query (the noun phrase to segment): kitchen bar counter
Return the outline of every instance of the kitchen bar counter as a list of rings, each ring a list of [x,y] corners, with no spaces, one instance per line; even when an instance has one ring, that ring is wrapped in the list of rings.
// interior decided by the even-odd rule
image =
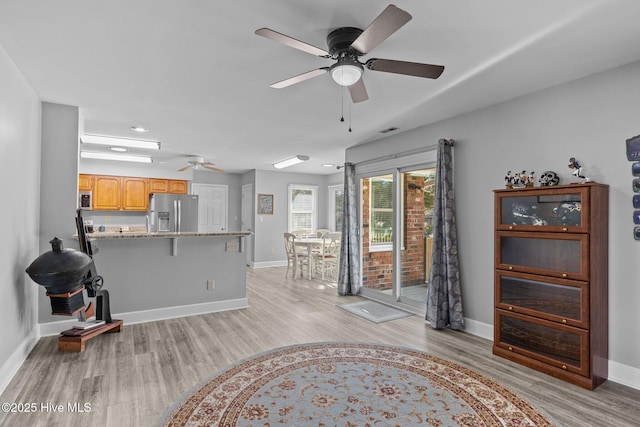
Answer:
[[[171,256],[178,256],[178,240],[185,238],[237,238],[237,245],[227,243],[227,250],[237,252],[244,252],[244,237],[251,235],[253,233],[246,231],[240,231],[226,232],[222,231],[214,232],[157,232],[153,233],[132,231],[118,232],[101,232],[87,233],[86,235],[89,240],[94,240],[135,239],[171,239]]]
[[[106,232],[87,233],[87,237],[97,250],[93,256],[97,273],[104,279],[104,289],[109,290],[112,315],[128,324],[181,316],[244,308],[248,306],[246,291],[246,241],[251,232],[169,233],[147,233],[136,229],[120,233],[113,229]],[[60,330],[69,329],[68,324],[60,325]],[[51,321],[60,320],[52,316]]]
[[[166,238],[170,238],[174,239],[178,238],[209,237],[243,237],[251,235],[251,232],[243,231],[238,231],[228,232],[220,231],[218,232],[179,232],[175,233],[169,232],[158,232],[154,233],[142,232],[101,232],[87,233],[87,237],[90,239],[143,239]]]

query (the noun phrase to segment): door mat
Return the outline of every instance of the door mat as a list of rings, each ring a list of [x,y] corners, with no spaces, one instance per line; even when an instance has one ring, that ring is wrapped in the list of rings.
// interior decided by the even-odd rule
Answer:
[[[414,315],[412,313],[402,310],[374,301],[367,300],[369,301],[363,301],[339,305],[339,307],[375,323],[380,323]]]

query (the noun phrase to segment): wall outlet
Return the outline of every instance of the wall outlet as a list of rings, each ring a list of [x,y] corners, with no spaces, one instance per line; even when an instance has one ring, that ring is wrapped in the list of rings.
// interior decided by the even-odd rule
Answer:
[[[239,252],[239,242],[236,240],[232,240],[234,241],[227,241],[226,244],[226,251],[229,252]]]
[[[215,289],[215,280],[207,280],[207,288],[208,290],[212,290]]]
[[[271,256],[274,256],[275,254],[275,249],[273,248],[271,248],[269,252]]]
[[[107,215],[105,217],[105,222],[109,222],[110,221],[110,217],[111,216]]]

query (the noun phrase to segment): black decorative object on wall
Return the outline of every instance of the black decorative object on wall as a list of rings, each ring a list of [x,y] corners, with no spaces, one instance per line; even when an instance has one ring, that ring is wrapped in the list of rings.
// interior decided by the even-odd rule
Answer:
[[[636,177],[640,177],[640,134],[626,140],[626,154],[629,161],[634,162],[631,167],[632,176]],[[635,225],[633,235],[636,240],[640,240],[640,194],[635,194],[632,201],[634,210],[633,219]],[[632,188],[635,193],[640,193],[640,178],[635,178],[632,182]]]

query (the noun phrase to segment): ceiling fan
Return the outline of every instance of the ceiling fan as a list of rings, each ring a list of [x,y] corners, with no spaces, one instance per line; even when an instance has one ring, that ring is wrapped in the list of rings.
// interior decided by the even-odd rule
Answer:
[[[273,84],[272,88],[283,88],[329,72],[336,83],[349,88],[351,99],[355,103],[366,101],[368,96],[362,77],[365,67],[370,70],[407,75],[426,78],[437,79],[444,70],[444,66],[376,58],[372,58],[363,63],[358,58],[367,54],[412,19],[410,14],[394,5],[389,5],[381,13],[365,30],[352,27],[344,27],[333,30],[327,37],[328,51],[301,41],[267,28],[261,28],[255,31],[255,34],[313,55],[324,58],[331,59],[337,61],[331,66],[309,71]]]
[[[187,165],[177,170],[180,171],[184,171],[191,168],[192,169],[197,170],[201,168],[213,171],[220,172],[224,172],[224,170],[216,167],[214,167],[214,163],[209,162],[205,161],[203,157],[196,156],[192,156],[187,159]]]

